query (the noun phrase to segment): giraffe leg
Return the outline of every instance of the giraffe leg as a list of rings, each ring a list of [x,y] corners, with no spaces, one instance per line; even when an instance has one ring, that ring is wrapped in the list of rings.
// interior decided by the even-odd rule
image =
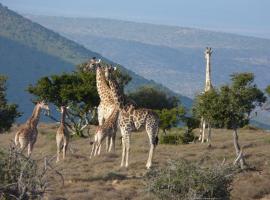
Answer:
[[[125,166],[124,165],[124,163],[126,150],[125,138],[124,140],[125,136],[126,135],[122,135],[122,154],[121,167]]]
[[[129,163],[129,159],[130,145],[130,133],[129,133],[127,134],[126,135],[125,141],[126,145],[125,143],[126,157],[126,162],[125,167],[128,167]]]
[[[154,152],[154,150],[158,142],[158,124],[151,124],[153,125],[149,124],[150,125],[146,124],[146,131],[148,135],[149,139],[150,147],[148,158],[146,165],[146,168],[149,169],[152,165],[152,160]]]
[[[95,148],[94,156],[98,155],[97,154],[99,144],[97,144],[96,143]]]
[[[110,144],[109,151],[110,153],[113,149],[113,152],[115,152],[115,135],[112,135],[110,138]]]
[[[205,139],[205,134],[206,122],[207,121],[203,120],[202,130],[202,134],[201,143],[204,143]]]
[[[97,146],[98,151],[98,155],[100,155],[101,149],[101,143],[99,142]]]
[[[68,144],[65,142],[63,146],[63,159],[65,159],[67,150]]]
[[[28,144],[28,157],[30,157],[32,153],[33,147],[34,144],[31,142]]]
[[[199,137],[198,141],[201,141],[202,139],[203,125],[203,121],[204,121],[202,117],[200,123]]]
[[[212,124],[208,123],[208,137],[207,138],[208,146],[211,146],[211,125]]]
[[[110,151],[109,150],[110,142],[110,137],[106,137],[106,152]]]
[[[93,145],[92,150],[90,155],[90,159],[91,159],[95,150],[96,144],[96,142],[94,142]]]

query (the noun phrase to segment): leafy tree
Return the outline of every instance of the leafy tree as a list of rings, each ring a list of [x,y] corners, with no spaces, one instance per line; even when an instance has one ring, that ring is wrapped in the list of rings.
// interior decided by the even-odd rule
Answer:
[[[161,110],[157,110],[157,112],[160,118],[160,127],[165,134],[168,132],[165,132],[173,127],[175,127],[180,124],[181,121],[183,120],[186,113],[184,107],[181,106],[170,109],[166,109],[166,108]]]
[[[93,118],[95,111],[95,107],[99,104],[99,99],[98,94],[96,88],[96,83],[95,74],[92,72],[74,72],[69,74],[53,75],[50,77],[44,77],[39,80],[35,86],[31,85],[28,87],[28,91],[39,99],[44,99],[58,107],[63,106],[69,106],[68,115],[68,121],[71,125],[71,129],[79,136],[83,136],[82,132],[87,126]]]
[[[4,76],[0,75],[0,133],[4,131],[5,131],[9,130],[13,123],[14,123],[15,119],[21,115],[17,110],[18,106],[15,104],[9,104],[7,103],[6,94],[6,84],[7,78]]]
[[[170,109],[174,108],[178,106],[179,100],[178,98],[173,96],[173,97],[167,95],[165,92],[161,91],[158,90],[150,86],[144,86],[139,88],[134,92],[131,93],[127,96],[136,102],[137,106],[145,108],[153,109],[155,110]]]
[[[254,75],[251,73],[241,73],[239,74],[233,74],[231,77],[232,84],[228,85],[222,86],[219,90],[208,92],[198,96],[196,99],[194,107],[194,113],[198,116],[202,116],[207,119],[210,119],[221,127],[233,129],[234,146],[236,152],[237,158],[235,163],[240,163],[242,169],[245,165],[244,158],[238,142],[238,134],[237,129],[242,127],[248,124],[249,122],[251,112],[258,106],[262,106],[266,99],[263,92],[257,88],[257,87],[254,83]]]

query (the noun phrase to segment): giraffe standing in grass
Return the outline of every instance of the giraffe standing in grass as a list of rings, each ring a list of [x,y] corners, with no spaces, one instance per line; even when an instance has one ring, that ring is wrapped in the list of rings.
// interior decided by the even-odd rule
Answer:
[[[103,125],[103,124],[110,116],[115,108],[115,104],[113,99],[112,97],[111,90],[108,85],[107,82],[105,74],[105,69],[108,67],[102,67],[98,64],[96,71],[96,80],[97,88],[100,99],[100,103],[98,107],[98,118],[99,126]],[[106,139],[106,150],[107,152],[111,150],[109,147],[110,145],[110,141],[108,137]]]
[[[110,141],[109,152],[110,152],[112,148],[115,148],[115,140],[117,128],[117,124],[119,109],[117,109],[116,106],[114,110],[108,119],[100,126],[97,127],[97,130],[94,137],[94,141],[90,157],[90,158],[94,155],[95,157],[98,151],[98,156],[100,153],[101,145],[104,139],[106,138]]]
[[[65,106],[61,106],[61,117],[60,126],[57,131],[56,135],[57,153],[57,157],[56,161],[57,163],[60,159],[60,155],[61,149],[63,152],[63,159],[65,159],[67,149],[69,141],[69,132],[65,123],[66,114],[67,110],[67,107]]]
[[[144,128],[148,134],[150,146],[149,154],[146,165],[148,170],[152,165],[152,159],[155,148],[158,142],[159,118],[157,114],[153,110],[141,108],[135,108],[135,106],[131,104],[125,104],[125,98],[123,93],[120,89],[119,84],[114,80],[112,76],[109,76],[108,79],[109,85],[111,89],[114,101],[116,102],[116,106],[120,109],[119,118],[119,126],[121,131],[122,139],[122,156],[121,167],[128,167],[129,163],[130,142],[130,138],[131,132]]]
[[[20,145],[20,147],[23,151],[27,146],[28,148],[28,156],[30,156],[32,152],[33,148],[37,138],[38,133],[37,126],[39,121],[41,110],[44,109],[48,111],[49,111],[49,106],[43,101],[39,102],[35,105],[33,112],[31,116],[27,121],[18,131],[15,136],[15,143],[16,145]]]
[[[206,47],[205,53],[206,65],[206,76],[205,87],[204,92],[207,92],[213,89],[213,87],[211,77],[211,60],[212,48]],[[205,141],[205,133],[206,125],[208,128],[208,134],[206,140],[210,147],[211,145],[211,124],[210,122],[206,120],[202,117],[201,120],[200,126],[201,126],[200,130],[200,134],[199,141],[201,141],[201,143],[204,143]]]

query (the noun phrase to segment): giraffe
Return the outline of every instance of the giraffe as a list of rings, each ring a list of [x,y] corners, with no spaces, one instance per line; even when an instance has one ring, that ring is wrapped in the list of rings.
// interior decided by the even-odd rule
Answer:
[[[37,126],[39,121],[41,110],[44,109],[48,111],[49,111],[49,106],[43,101],[41,101],[36,104],[33,110],[33,112],[31,116],[26,122],[17,132],[15,136],[15,143],[16,145],[20,145],[20,147],[23,151],[28,145],[28,156],[32,155],[31,154],[38,135]]]
[[[212,48],[208,47],[207,46],[205,52],[206,66],[206,74],[205,87],[204,92],[207,92],[213,89],[213,87],[211,77],[211,62]],[[204,143],[205,141],[205,133],[206,125],[208,128],[208,134],[207,139],[206,139],[209,144],[210,147],[211,145],[211,125],[209,121],[208,122],[203,118],[201,118],[201,121],[200,126],[201,126],[200,130],[200,134],[199,141],[201,141],[201,143]]]
[[[65,123],[65,120],[67,112],[67,107],[65,106],[61,106],[61,115],[60,126],[57,131],[56,135],[57,153],[57,157],[56,162],[59,162],[60,158],[60,153],[62,149],[63,152],[63,159],[65,159],[67,149],[69,141],[69,132]]]
[[[98,150],[98,156],[100,153],[101,144],[106,137],[110,142],[110,147],[108,148],[115,148],[115,140],[117,128],[117,123],[119,110],[116,106],[114,110],[108,119],[100,126],[97,127],[97,130],[94,137],[94,141],[90,157],[91,158],[94,152],[94,157],[97,153]],[[110,150],[109,151],[110,153]]]
[[[142,108],[137,108],[132,104],[125,104],[125,98],[123,93],[120,89],[119,85],[110,75],[108,81],[112,92],[113,98],[116,103],[116,106],[120,109],[118,121],[122,137],[122,154],[121,167],[123,167],[125,162],[125,167],[128,167],[129,163],[130,139],[131,133],[141,128],[145,129],[147,133],[149,138],[150,148],[148,158],[146,165],[147,169],[151,168],[154,150],[158,142],[159,118],[157,114],[153,110]]]
[[[109,67],[101,67],[98,63],[96,70],[96,80],[97,88],[100,99],[100,103],[98,107],[98,119],[99,125],[101,125],[109,118],[113,111],[115,107],[115,105],[114,101],[112,97],[111,90],[107,83],[106,73],[105,70]],[[108,137],[106,139],[106,151],[112,150],[109,148],[110,144]]]

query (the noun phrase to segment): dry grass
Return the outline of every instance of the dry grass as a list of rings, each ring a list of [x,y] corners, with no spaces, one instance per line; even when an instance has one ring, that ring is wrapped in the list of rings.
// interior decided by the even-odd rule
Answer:
[[[46,195],[46,199],[131,199],[142,200],[155,199],[155,197],[146,191],[147,183],[144,176],[147,171],[145,167],[146,161],[148,154],[148,140],[146,135],[142,132],[133,133],[131,141],[130,166],[128,169],[120,168],[121,150],[120,142],[117,138],[116,153],[104,154],[91,160],[89,158],[91,148],[89,144],[89,139],[72,138],[71,143],[72,152],[69,150],[65,161],[60,161],[56,167],[65,177],[65,183],[63,187],[56,177],[52,182],[52,191]],[[231,199],[241,199],[245,200],[252,199],[268,199],[270,195],[270,134],[259,130],[239,130],[240,142],[244,149],[248,164],[256,169],[240,173],[234,178],[232,186],[231,195]],[[153,162],[153,167],[161,167],[166,165],[168,160],[180,159],[197,160],[208,155],[213,157],[220,163],[225,157],[227,163],[233,162],[235,155],[233,147],[231,131],[225,130],[214,130],[212,148],[208,149],[206,144],[172,145],[158,145],[155,154]],[[53,156],[56,152],[55,136],[57,125],[51,124],[41,124],[39,127],[39,136],[33,152],[33,158],[35,159],[46,156]],[[0,135],[0,148],[7,148],[10,142],[15,136],[16,126],[9,133]],[[90,133],[95,131],[93,126]]]

